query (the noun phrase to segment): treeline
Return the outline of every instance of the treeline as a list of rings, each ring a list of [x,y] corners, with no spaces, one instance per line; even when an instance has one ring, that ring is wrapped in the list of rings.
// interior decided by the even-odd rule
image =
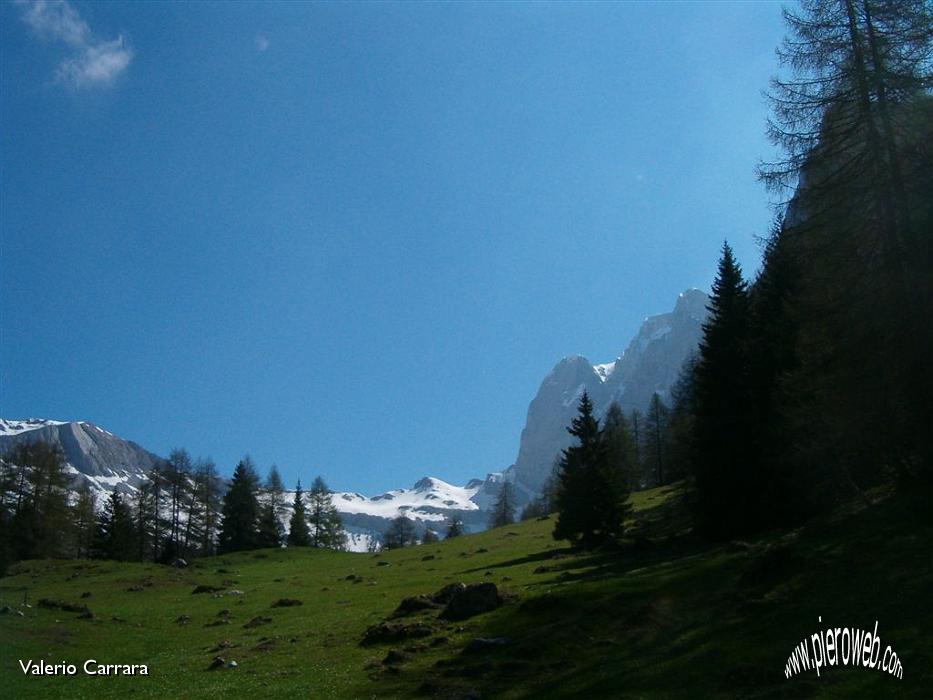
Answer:
[[[344,549],[346,537],[329,489],[319,476],[305,495],[299,482],[290,504],[285,502],[285,490],[277,468],[273,466],[262,482],[248,456],[240,461],[227,488],[210,459],[193,460],[184,449],[173,450],[168,459],[153,467],[131,495],[113,491],[103,504],[96,503],[88,482],[84,481],[75,493],[60,449],[42,442],[18,445],[0,461],[0,571],[13,561],[45,557],[99,558],[169,563],[188,558],[262,547],[303,546]],[[282,523],[289,520],[287,533]]]
[[[406,515],[402,514],[391,520],[381,539],[371,539],[369,548],[371,552],[381,549],[394,549],[436,542],[441,539],[439,533],[429,527],[425,526],[419,539],[416,523]],[[454,517],[447,520],[442,529],[445,540],[463,535],[465,531],[463,523],[459,518]]]

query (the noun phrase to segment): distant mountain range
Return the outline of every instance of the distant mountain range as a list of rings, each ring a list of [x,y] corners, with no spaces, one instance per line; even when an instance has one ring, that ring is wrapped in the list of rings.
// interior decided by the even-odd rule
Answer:
[[[450,518],[460,518],[470,532],[486,527],[488,512],[504,480],[514,483],[523,502],[538,494],[556,459],[572,439],[565,429],[575,414],[580,395],[586,389],[600,415],[616,400],[624,410],[644,409],[655,391],[666,399],[686,359],[695,351],[701,336],[708,297],[696,288],[681,294],[672,312],[646,318],[639,331],[615,361],[596,365],[578,355],[566,357],[545,377],[529,407],[515,463],[504,470],[487,474],[486,479],[474,479],[461,488],[432,477],[423,477],[409,489],[397,489],[372,497],[350,492],[337,492],[332,496],[350,538],[351,549],[364,549],[371,538],[383,532],[391,519],[403,513],[413,519],[422,531],[427,527],[442,534]],[[132,495],[145,480],[145,473],[162,458],[89,422],[67,422],[43,419],[10,420],[0,419],[0,454],[19,443],[42,441],[61,447],[74,487],[86,480],[101,502],[111,490]]]

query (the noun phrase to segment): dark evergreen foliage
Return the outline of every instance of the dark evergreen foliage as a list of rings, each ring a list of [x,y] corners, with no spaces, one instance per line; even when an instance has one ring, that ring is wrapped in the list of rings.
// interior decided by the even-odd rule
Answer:
[[[258,487],[258,478],[250,457],[246,457],[237,464],[228,490],[224,497],[222,510],[223,516],[219,539],[219,547],[221,552],[248,550],[256,547],[258,540],[259,506],[257,497]]]
[[[288,546],[292,547],[305,546],[310,546],[311,542],[311,537],[309,532],[305,505],[300,481],[297,482],[293,501],[292,510],[287,541]]]
[[[645,476],[647,482],[654,487],[666,483],[665,476],[666,447],[669,413],[669,409],[656,391],[652,396],[648,409],[645,422],[646,443]]]
[[[627,420],[619,404],[615,401],[610,404],[603,419],[602,437],[607,453],[607,459],[611,468],[617,472],[619,479],[631,490],[638,487],[641,471],[641,466],[637,461],[637,451],[634,444],[634,439]]]
[[[704,324],[696,373],[696,410],[694,472],[696,479],[698,524],[705,533],[714,537],[730,536],[752,528],[756,513],[748,496],[755,482],[749,432],[754,428],[750,414],[752,402],[748,384],[748,312],[747,285],[730,247],[725,243],[723,249],[710,300],[708,321]]]
[[[585,548],[595,547],[620,538],[624,529],[624,520],[629,507],[626,501],[628,494],[628,484],[610,457],[610,451],[600,431],[598,422],[593,415],[593,405],[585,391],[579,401],[578,414],[568,429],[579,443],[564,450],[558,475],[557,503],[559,514],[554,533],[555,539],[566,539]]]
[[[125,561],[134,559],[137,555],[136,536],[136,530],[130,512],[119,493],[112,492],[103,509],[98,519],[93,548],[96,558],[111,559]]]

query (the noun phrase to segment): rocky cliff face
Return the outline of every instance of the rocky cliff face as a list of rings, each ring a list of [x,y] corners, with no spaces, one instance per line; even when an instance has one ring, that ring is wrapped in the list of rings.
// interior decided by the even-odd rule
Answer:
[[[67,464],[66,468],[76,488],[83,481],[88,482],[94,491],[103,493],[115,490],[124,493],[132,493],[145,480],[145,473],[162,459],[134,443],[123,439],[89,422],[65,422],[37,419],[18,421],[0,419],[0,455],[17,444],[29,444],[41,441],[59,447],[64,455]]]
[[[585,390],[593,401],[597,416],[602,415],[613,401],[617,401],[626,413],[636,409],[644,411],[655,391],[667,402],[671,389],[686,361],[696,350],[702,335],[702,325],[706,317],[708,296],[700,290],[692,289],[680,294],[672,312],[646,318],[636,335],[615,361],[594,365],[583,356],[572,356],[562,359],[544,380],[529,407],[525,427],[521,434],[519,450],[515,463],[505,473],[505,477],[514,481],[520,493],[529,496],[540,491],[562,449],[571,444],[572,438],[565,429],[576,414],[578,399]]]

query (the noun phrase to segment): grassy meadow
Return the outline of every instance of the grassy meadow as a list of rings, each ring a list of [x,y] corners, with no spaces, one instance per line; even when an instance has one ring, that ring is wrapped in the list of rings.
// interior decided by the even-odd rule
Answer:
[[[886,493],[872,494],[873,503],[838,512],[797,531],[712,547],[693,538],[679,484],[635,494],[630,541],[619,552],[579,553],[552,539],[553,518],[532,521],[433,544],[373,554],[302,550],[267,550],[196,560],[185,570],[149,564],[90,561],[32,561],[19,564],[0,583],[0,605],[19,611],[0,615],[0,680],[5,698],[291,697],[334,698],[580,698],[929,696],[933,675],[929,646],[933,601],[933,531]],[[864,668],[836,667],[784,679],[784,665],[794,645],[826,625],[872,628],[876,619],[883,646],[890,643],[903,662],[903,680]],[[367,628],[389,618],[404,597],[431,593],[454,581],[495,583],[508,600],[498,609],[456,623],[439,620],[437,610],[420,611],[393,622],[430,627],[426,636],[367,646],[358,644]],[[97,676],[24,676],[17,660],[81,663],[90,658],[102,663],[147,663],[149,677]],[[92,616],[37,605],[42,598],[88,606]],[[280,598],[301,601],[301,605],[272,607]],[[217,656],[237,667],[209,668]],[[197,586],[215,586],[218,594],[193,592]],[[477,646],[476,638],[496,640]]]

